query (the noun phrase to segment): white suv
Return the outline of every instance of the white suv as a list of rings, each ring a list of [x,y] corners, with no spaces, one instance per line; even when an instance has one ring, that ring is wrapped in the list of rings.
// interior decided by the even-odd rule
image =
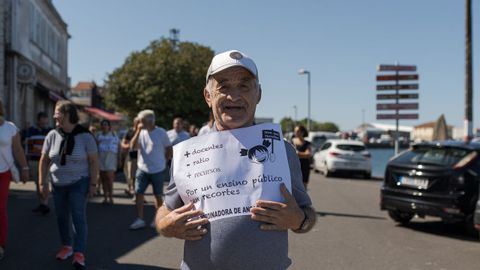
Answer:
[[[327,140],[314,156],[314,170],[322,172],[327,177],[333,173],[338,171],[359,172],[363,173],[365,179],[371,178],[371,157],[364,144],[360,141],[346,140]]]

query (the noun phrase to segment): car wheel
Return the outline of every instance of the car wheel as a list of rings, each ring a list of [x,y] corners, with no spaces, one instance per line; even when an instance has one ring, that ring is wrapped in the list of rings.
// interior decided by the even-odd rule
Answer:
[[[332,172],[329,170],[328,169],[326,166],[323,172],[323,175],[328,178],[329,177],[333,176],[332,175]]]
[[[475,223],[473,218],[473,214],[471,214],[467,216],[464,221],[464,228],[466,233],[470,236],[480,239],[480,231],[478,231],[475,227]]]
[[[365,172],[363,176],[365,180],[366,179],[371,179],[371,172]]]
[[[325,161],[324,165],[324,169],[323,167],[322,173],[326,178],[327,176],[327,178],[332,176],[332,172],[329,170],[327,165]]]
[[[316,165],[316,163],[313,163],[313,170],[315,173],[319,173],[320,172]]]
[[[394,210],[389,210],[388,213],[390,217],[391,218],[395,221],[404,225],[408,224],[411,220],[413,218],[414,214],[410,213],[407,213]]]

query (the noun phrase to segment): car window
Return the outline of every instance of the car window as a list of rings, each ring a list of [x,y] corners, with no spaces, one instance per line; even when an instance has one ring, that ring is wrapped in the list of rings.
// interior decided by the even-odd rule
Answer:
[[[395,161],[400,163],[415,164],[428,164],[444,166],[451,166],[455,164],[468,154],[470,153],[470,150],[458,148],[448,147],[421,147],[406,151],[395,159]]]
[[[320,146],[328,139],[323,135],[319,136],[317,136],[313,137],[312,142],[313,144],[317,146]]]
[[[344,144],[340,144],[336,146],[336,147],[341,150],[348,151],[361,152],[366,150],[365,146],[360,145]]]
[[[325,143],[321,148],[321,150],[326,150],[326,149],[330,148],[331,144],[332,143]]]

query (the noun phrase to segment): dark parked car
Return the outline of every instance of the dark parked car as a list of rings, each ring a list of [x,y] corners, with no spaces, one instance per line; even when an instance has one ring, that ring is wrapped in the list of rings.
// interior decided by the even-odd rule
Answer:
[[[478,231],[479,237],[480,239],[480,197],[479,200],[478,199],[477,204],[474,217],[474,221],[475,227]]]
[[[474,222],[480,223],[480,214],[477,209],[477,221],[473,221],[478,200],[480,177],[480,143],[465,144],[461,142],[448,141],[417,144],[390,160],[386,168],[385,177],[381,190],[381,201],[380,205],[382,210],[387,210],[391,218],[399,223],[406,224],[416,215],[420,217],[431,216],[441,217],[443,221],[450,223],[460,221],[465,223],[468,233],[479,235],[475,228],[480,229]]]

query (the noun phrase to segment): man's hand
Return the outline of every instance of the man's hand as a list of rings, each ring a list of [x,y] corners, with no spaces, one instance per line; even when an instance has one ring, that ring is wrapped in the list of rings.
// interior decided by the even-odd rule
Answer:
[[[190,203],[183,206],[172,211],[160,220],[157,220],[157,224],[160,234],[169,237],[174,237],[186,240],[200,240],[207,233],[207,229],[201,227],[209,222],[207,218],[203,218],[199,217],[204,213],[200,210],[193,210],[193,203]]]
[[[282,194],[285,199],[285,203],[276,202],[270,201],[258,200],[255,207],[251,208],[251,218],[254,220],[264,222],[260,227],[263,230],[280,230],[297,229],[300,227],[305,215],[296,202],[295,198],[289,192],[283,183],[280,188]]]
[[[23,183],[24,184],[28,181],[30,176],[29,175],[29,170],[27,169],[22,169],[21,172],[21,176],[20,174],[21,180]]]
[[[97,185],[95,184],[90,184],[88,196],[91,198],[94,197],[97,191]]]
[[[136,124],[135,129],[135,131],[138,132],[142,129],[143,129],[144,126],[142,122],[140,121]]]

